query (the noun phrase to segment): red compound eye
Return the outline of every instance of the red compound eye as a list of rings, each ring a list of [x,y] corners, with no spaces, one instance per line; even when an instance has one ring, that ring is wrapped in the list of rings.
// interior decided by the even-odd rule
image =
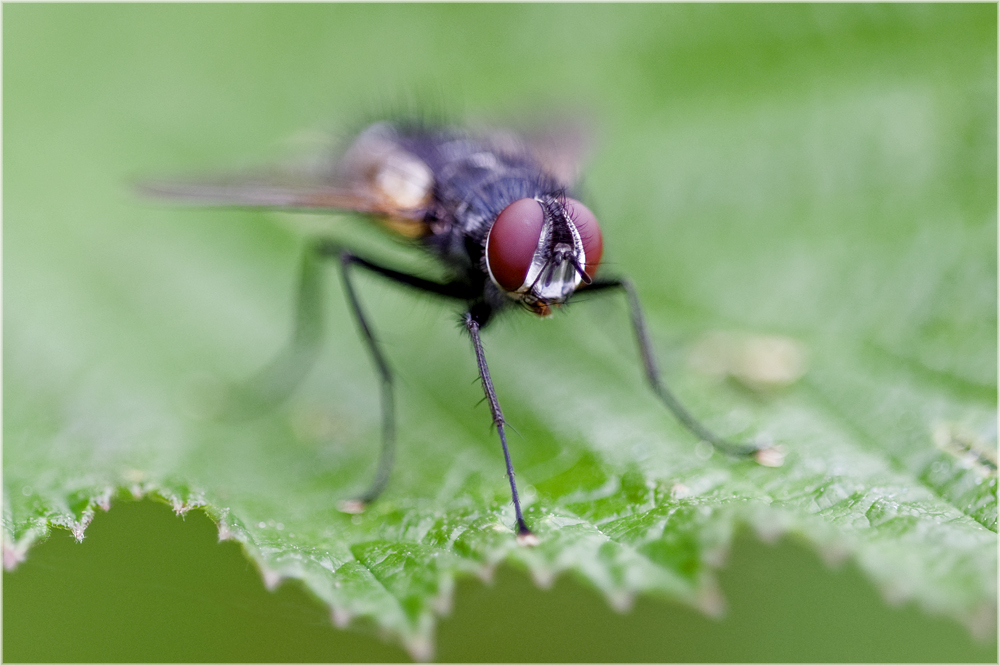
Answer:
[[[593,278],[598,270],[603,250],[603,243],[601,231],[595,216],[587,207],[575,199],[566,198],[566,208],[581,238],[586,256],[586,265],[584,269],[589,278]]]
[[[487,267],[494,280],[506,291],[514,292],[522,286],[538,245],[544,223],[544,213],[540,204],[533,199],[525,198],[508,205],[498,216],[489,233],[487,241]]]
[[[523,285],[539,243],[545,220],[544,212],[539,202],[533,199],[525,198],[508,205],[497,218],[488,235],[486,255],[488,269],[493,279],[506,291],[515,292]],[[594,215],[588,208],[575,199],[566,198],[565,207],[580,236],[586,256],[585,272],[593,279],[599,266],[603,248],[601,231]]]

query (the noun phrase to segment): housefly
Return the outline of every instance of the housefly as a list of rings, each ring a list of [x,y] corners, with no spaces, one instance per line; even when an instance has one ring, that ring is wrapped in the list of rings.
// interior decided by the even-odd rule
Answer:
[[[386,488],[393,462],[396,435],[392,370],[371,328],[353,281],[358,268],[408,288],[454,301],[463,307],[462,324],[471,339],[481,383],[502,448],[515,512],[518,541],[524,544],[538,543],[523,517],[506,437],[506,424],[491,378],[480,333],[501,311],[519,308],[545,318],[579,292],[624,294],[647,380],[657,396],[692,434],[728,455],[756,458],[762,464],[779,464],[780,456],[775,448],[731,443],[715,435],[698,421],[661,381],[636,291],[627,279],[602,275],[603,234],[593,212],[572,194],[581,143],[575,132],[550,132],[530,139],[505,131],[473,131],[419,122],[380,122],[366,127],[339,157],[305,170],[247,174],[218,179],[156,182],[142,185],[144,193],[194,204],[302,210],[315,212],[354,211],[367,215],[393,233],[411,240],[435,257],[450,277],[432,280],[373,261],[327,239],[313,241],[305,253],[293,337],[286,351],[257,378],[273,394],[287,393],[301,377],[319,345],[320,328],[312,311],[319,309],[317,260],[333,260],[339,264],[347,300],[381,382],[382,442],[376,475],[367,491],[339,508],[359,513]]]

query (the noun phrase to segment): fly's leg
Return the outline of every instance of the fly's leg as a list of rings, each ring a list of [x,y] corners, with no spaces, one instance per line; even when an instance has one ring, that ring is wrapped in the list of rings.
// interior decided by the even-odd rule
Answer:
[[[340,257],[347,296],[382,380],[383,418],[383,448],[376,477],[370,489],[358,499],[341,505],[342,510],[353,511],[361,510],[381,493],[387,483],[392,464],[395,434],[393,403],[392,375],[366,320],[349,277],[348,267],[358,266],[415,289],[454,299],[468,301],[479,295],[469,286],[461,282],[438,283],[381,266],[329,244],[320,247],[323,254],[336,254]],[[464,316],[464,324],[469,332],[476,353],[478,369],[493,420],[501,440],[516,515],[518,540],[523,545],[536,545],[538,540],[528,527],[523,517],[514,477],[514,472],[506,440],[505,425],[501,409],[493,387],[479,332],[482,323],[489,315],[488,311],[477,311],[479,318],[470,311]]]
[[[382,446],[378,462],[376,475],[369,488],[359,498],[339,503],[339,507],[343,512],[358,513],[379,496],[386,487],[394,461],[395,439],[396,434],[393,377],[387,362],[379,347],[363,312],[350,277],[353,255],[345,251],[340,254],[341,275],[348,301],[367,347],[380,377],[380,392],[382,412]]]
[[[316,246],[320,256],[339,259],[345,292],[350,307],[380,378],[380,392],[382,412],[382,444],[375,477],[368,489],[357,498],[339,503],[340,510],[350,513],[360,513],[383,492],[388,482],[394,460],[396,434],[393,377],[391,369],[374,335],[362,308],[352,281],[352,268],[360,267],[421,291],[452,298],[465,299],[469,289],[462,283],[438,283],[375,264],[331,243],[323,241]]]
[[[464,315],[464,324],[471,337],[476,355],[479,372],[484,392],[489,405],[493,421],[499,435],[505,459],[507,474],[511,489],[517,524],[517,541],[523,545],[537,545],[538,539],[529,529],[523,517],[517,490],[513,468],[506,440],[504,418],[492,382],[486,360],[479,332],[480,324],[474,317],[471,311]]]
[[[621,289],[625,294],[628,302],[632,326],[638,345],[647,379],[655,394],[686,428],[700,439],[709,443],[716,449],[726,454],[739,457],[754,457],[759,463],[774,466],[781,464],[781,451],[774,447],[732,443],[720,437],[711,431],[690,413],[662,381],[645,323],[639,299],[631,282],[625,279],[595,281],[586,288],[587,292]]]
[[[266,366],[242,385],[232,388],[222,407],[220,417],[239,420],[256,416],[286,399],[301,382],[314,363],[321,346],[323,326],[322,300],[323,296],[322,275],[317,255],[312,251],[306,251],[303,256],[297,292],[292,336],[285,348]]]

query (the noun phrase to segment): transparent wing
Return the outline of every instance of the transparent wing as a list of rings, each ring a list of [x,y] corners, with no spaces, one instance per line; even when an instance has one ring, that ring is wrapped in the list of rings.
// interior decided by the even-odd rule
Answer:
[[[430,168],[420,159],[400,146],[387,126],[373,125],[363,132],[338,161],[320,160],[264,170],[242,172],[198,178],[149,180],[138,184],[138,191],[147,196],[195,205],[290,209],[322,212],[329,211],[356,211],[400,221],[422,221],[432,198],[434,179]]]
[[[494,129],[487,132],[491,144],[501,150],[527,152],[541,165],[546,172],[568,187],[572,187],[578,180],[593,148],[593,138],[592,124],[582,119],[564,118],[559,121],[529,124],[516,131],[500,130]]]
[[[273,174],[234,174],[220,177],[198,178],[183,180],[154,180],[140,183],[137,188],[142,195],[196,205],[318,210],[323,211],[350,210],[373,214],[383,214],[388,211],[373,197],[335,185],[311,185],[299,183],[284,183],[282,178]]]

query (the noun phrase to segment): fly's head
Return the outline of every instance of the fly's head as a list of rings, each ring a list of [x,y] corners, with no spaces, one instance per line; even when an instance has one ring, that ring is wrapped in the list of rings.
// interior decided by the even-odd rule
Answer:
[[[485,253],[487,271],[493,283],[509,297],[521,303],[540,316],[550,315],[552,306],[565,302],[581,285],[590,283],[598,268],[602,252],[602,237],[596,217],[581,203],[572,198],[545,196],[521,199],[510,204],[499,214],[487,236]]]

